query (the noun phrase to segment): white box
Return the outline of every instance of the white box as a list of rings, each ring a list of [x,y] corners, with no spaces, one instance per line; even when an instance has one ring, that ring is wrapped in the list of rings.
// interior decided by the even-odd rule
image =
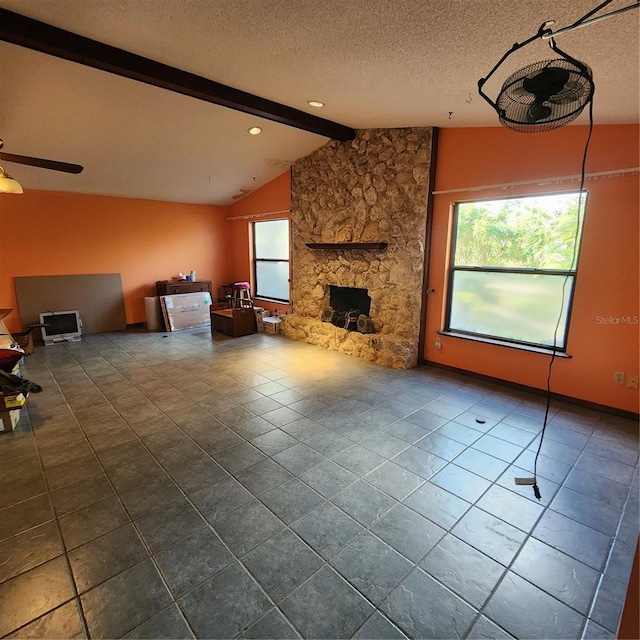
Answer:
[[[20,409],[15,409],[7,411],[0,411],[0,432],[9,432],[13,430],[17,426],[20,419]]]
[[[280,333],[280,326],[281,322],[280,318],[268,317],[264,317],[263,320],[265,333],[276,334]]]
[[[210,292],[194,292],[192,293],[160,296],[162,311],[166,327],[171,331],[207,326],[211,325],[210,308],[212,302]]]

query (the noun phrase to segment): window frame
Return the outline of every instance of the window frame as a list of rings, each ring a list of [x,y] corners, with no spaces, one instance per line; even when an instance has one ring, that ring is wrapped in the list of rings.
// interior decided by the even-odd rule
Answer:
[[[513,196],[458,201],[452,203],[453,214],[452,219],[450,249],[448,265],[446,303],[443,334],[503,346],[536,352],[566,354],[575,293],[584,227],[584,222],[588,199],[588,190],[583,188],[582,191],[576,190],[547,193],[530,193]],[[518,267],[483,267],[463,265],[455,265],[457,241],[459,206],[468,204],[511,200],[572,194],[576,194],[579,200],[578,216],[579,232],[573,269],[553,269]],[[501,273],[519,275],[545,275],[563,278],[564,306],[567,310],[564,326],[564,343],[544,344],[465,330],[451,327],[451,317],[453,302],[455,272],[459,271],[482,273]]]
[[[290,304],[290,279],[291,251],[291,222],[289,218],[274,218],[265,220],[253,221],[251,226],[252,238],[252,251],[253,283],[254,293],[253,297],[264,300]],[[277,221],[283,221],[287,222],[289,256],[286,260],[279,258],[256,258],[256,225]],[[261,295],[258,290],[259,281],[258,276],[258,262],[267,263],[286,263],[288,272],[287,283],[288,295],[287,299]]]

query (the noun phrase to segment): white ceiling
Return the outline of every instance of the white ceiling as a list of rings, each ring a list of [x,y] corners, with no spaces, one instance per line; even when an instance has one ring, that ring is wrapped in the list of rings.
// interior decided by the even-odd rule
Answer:
[[[498,126],[495,112],[477,95],[477,83],[512,45],[534,35],[544,21],[555,19],[554,29],[566,26],[596,6],[597,0],[47,0],[0,0],[0,7],[354,128],[422,126],[457,127]],[[228,205],[239,190],[259,187],[286,170],[290,163],[327,142],[325,138],[0,41],[0,136],[5,142],[4,151],[83,164],[81,175],[71,175],[4,162],[5,168],[25,187],[182,202]],[[592,67],[596,86],[594,110],[596,124],[639,123],[639,10],[634,10],[557,38],[558,47]],[[556,57],[541,39],[514,54],[484,89],[494,97],[508,73],[533,62]],[[632,4],[633,0],[614,0],[605,12]],[[310,98],[326,102],[324,109],[313,109],[305,103]],[[245,131],[256,123],[264,129],[260,136],[250,136]],[[586,112],[575,123],[586,123]]]

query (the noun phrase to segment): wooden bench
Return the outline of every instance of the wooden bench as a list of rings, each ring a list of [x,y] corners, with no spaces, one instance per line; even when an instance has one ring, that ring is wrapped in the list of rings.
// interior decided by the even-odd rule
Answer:
[[[233,337],[238,337],[255,333],[256,329],[255,313],[252,307],[229,309],[211,310],[211,329],[212,333],[217,332]]]

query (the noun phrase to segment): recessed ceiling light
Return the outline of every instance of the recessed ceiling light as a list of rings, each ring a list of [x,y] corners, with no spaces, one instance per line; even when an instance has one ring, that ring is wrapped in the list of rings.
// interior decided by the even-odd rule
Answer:
[[[262,132],[262,128],[257,126],[253,126],[248,129],[248,133],[252,135],[257,135],[261,133]]]
[[[316,108],[320,108],[326,105],[325,104],[325,103],[321,101],[313,100],[308,100],[307,103],[311,106]]]

